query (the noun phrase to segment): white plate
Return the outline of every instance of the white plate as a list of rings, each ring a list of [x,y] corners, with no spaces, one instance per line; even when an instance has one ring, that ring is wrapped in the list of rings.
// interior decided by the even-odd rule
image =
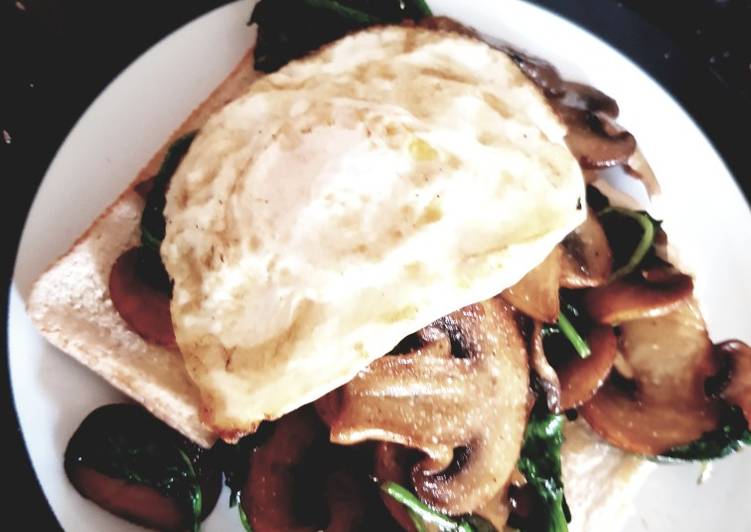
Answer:
[[[64,528],[77,531],[138,530],[82,499],[68,483],[62,469],[62,455],[69,437],[86,414],[100,404],[119,399],[119,395],[91,373],[43,341],[30,325],[22,303],[34,278],[77,237],[130,180],[192,108],[227,74],[253,40],[253,31],[245,26],[252,2],[238,2],[219,9],[191,23],[164,39],[131,65],[95,101],[73,129],[54,160],[40,188],[28,218],[19,249],[9,309],[9,364],[17,410],[33,465],[52,508]],[[576,26],[544,10],[516,0],[430,0],[435,12],[449,15],[552,61],[570,78],[586,81],[616,98],[622,109],[621,123],[636,135],[665,192],[659,210],[670,236],[699,280],[697,290],[714,339],[737,337],[751,343],[747,304],[751,297],[751,212],[732,178],[712,147],[689,117],[652,79],[612,48]],[[666,466],[652,477],[637,499],[637,513],[627,526],[630,531],[681,530],[751,530],[746,499],[751,475],[751,451],[720,461],[709,484],[696,487],[696,466]],[[203,529],[207,531],[242,530],[234,512],[226,511],[226,493]]]

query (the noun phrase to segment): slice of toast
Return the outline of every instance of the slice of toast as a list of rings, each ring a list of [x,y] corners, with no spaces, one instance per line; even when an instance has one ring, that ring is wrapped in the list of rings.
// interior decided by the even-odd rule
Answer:
[[[186,372],[181,354],[148,343],[130,329],[115,309],[109,297],[108,282],[112,265],[122,252],[138,244],[140,240],[140,219],[144,204],[142,197],[130,185],[94,222],[67,253],[50,266],[34,284],[28,299],[27,310],[33,323],[47,340],[97,373],[118,389],[143,405],[157,417],[201,445],[210,447],[217,438],[199,419],[200,399],[198,391]],[[200,127],[217,110],[244,91],[259,74],[252,69],[252,53],[248,52],[230,74],[193,112],[175,131],[165,144],[151,159],[134,180],[132,185],[149,178],[157,172],[167,149],[174,139]]]
[[[98,374],[116,388],[144,406],[158,418],[202,446],[210,447],[218,438],[200,419],[201,402],[199,392],[189,377],[179,353],[148,343],[130,329],[115,309],[109,297],[108,280],[112,265],[121,253],[140,242],[140,219],[145,201],[132,187],[156,173],[167,149],[176,138],[201,127],[211,114],[241,93],[260,74],[252,70],[252,58],[249,52],[221,84],[199,105],[141,171],[130,186],[99,216],[68,252],[51,265],[34,284],[28,299],[27,310],[35,326],[48,341]],[[567,496],[573,517],[571,530],[617,530],[627,515],[633,496],[653,465],[602,443],[581,421],[568,426],[563,451],[563,462]]]

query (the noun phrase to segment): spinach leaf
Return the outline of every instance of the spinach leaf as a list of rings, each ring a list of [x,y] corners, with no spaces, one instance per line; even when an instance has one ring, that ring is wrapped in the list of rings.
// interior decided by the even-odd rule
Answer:
[[[405,506],[415,526],[418,531],[426,530],[430,527],[436,528],[442,532],[474,532],[473,527],[467,522],[463,520],[457,522],[452,518],[429,507],[407,489],[394,482],[384,482],[380,487],[382,491],[401,504]]]
[[[353,31],[377,24],[398,23],[406,19],[418,20],[427,16],[431,16],[431,12],[425,0],[261,0],[254,9],[249,23],[258,25],[258,34],[254,53],[255,69],[265,72],[273,72],[293,59],[301,57],[308,53]]]
[[[178,447],[177,451],[185,467],[187,473],[186,477],[190,482],[188,495],[189,495],[193,518],[192,531],[197,532],[200,530],[200,518],[202,511],[202,492],[199,480],[197,476],[191,460],[183,450]]]
[[[64,465],[67,475],[71,478],[79,466],[86,466],[106,476],[149,487],[178,502],[185,516],[190,516],[190,524],[193,530],[198,530],[200,520],[213,506],[213,500],[205,501],[201,485],[216,486],[217,494],[220,483],[220,472],[214,465],[213,453],[197,446],[153,417],[141,407],[128,404],[114,404],[100,407],[88,415],[74,434],[66,448]]]
[[[565,502],[562,478],[560,453],[563,439],[564,416],[551,414],[547,409],[546,402],[543,398],[537,401],[527,426],[520,458],[517,466],[527,479],[528,485],[533,490],[536,506],[531,516],[523,524],[520,530],[528,532],[564,532],[568,530],[567,523],[570,520]]]
[[[499,532],[493,525],[481,517],[473,514],[458,518],[454,518],[432,509],[407,489],[394,482],[384,482],[380,487],[382,491],[400,503],[405,506],[417,532],[425,532],[436,529],[441,532]]]
[[[597,215],[605,231],[613,253],[613,264],[614,270],[611,274],[610,281],[631,275],[638,271],[640,267],[644,267],[664,265],[664,261],[657,256],[655,245],[657,241],[665,238],[661,221],[655,219],[645,211],[637,211],[619,207],[607,206],[598,212]]]
[[[141,240],[143,246],[153,249],[158,253],[165,234],[166,226],[163,212],[165,207],[166,201],[165,195],[171,178],[188,150],[198,131],[193,131],[177,139],[168,149],[158,173],[153,178],[153,186],[146,197],[146,204],[141,219]]]
[[[671,449],[656,458],[657,461],[707,461],[725,457],[737,451],[746,445],[751,445],[751,434],[747,421],[740,408],[736,406],[727,406],[721,417],[721,426],[716,430],[704,433],[701,438],[688,444]]]
[[[237,505],[238,514],[239,518],[244,530],[247,532],[253,532],[253,530],[249,520],[239,500],[239,492],[233,493],[231,499],[230,506]]]
[[[558,329],[568,340],[581,358],[588,358],[591,354],[591,350],[587,342],[579,333],[564,312],[561,310],[559,314],[558,323]]]
[[[580,310],[582,303],[579,296],[570,290],[560,290],[560,310],[558,319],[556,323],[543,325],[542,332],[544,351],[554,365],[559,361],[564,360],[570,356],[577,356],[581,358],[586,358],[592,354],[586,338],[595,325],[586,313]]]

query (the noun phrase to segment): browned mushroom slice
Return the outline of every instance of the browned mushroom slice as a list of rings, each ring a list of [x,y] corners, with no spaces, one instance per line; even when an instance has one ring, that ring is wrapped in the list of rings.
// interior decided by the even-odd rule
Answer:
[[[412,486],[411,469],[418,460],[421,453],[394,443],[380,442],[375,446],[374,475],[379,483],[391,481],[403,486]],[[498,531],[503,530],[510,513],[510,508],[508,496],[508,487],[505,486],[483,506],[473,512],[492,524]],[[405,506],[398,502],[390,496],[381,491],[381,496],[384,504],[398,524],[407,532],[416,532],[416,528]],[[517,470],[515,474],[522,475]]]
[[[397,443],[423,451],[426,455],[412,469],[412,483],[421,499],[435,508],[453,515],[470,512],[488,502],[506,482],[518,459],[527,417],[529,394],[529,373],[525,345],[515,320],[513,308],[497,297],[450,314],[420,331],[423,346],[405,355],[386,356],[376,361],[340,390],[340,411],[331,425],[331,440],[337,443],[351,444],[371,439]]]
[[[563,82],[563,89],[565,90],[564,103],[572,107],[583,109],[594,112],[601,112],[612,118],[617,118],[619,114],[619,108],[617,102],[611,97],[597,89],[589,85],[575,82]]]
[[[560,285],[565,288],[575,289],[600,286],[606,283],[611,274],[612,262],[612,253],[605,232],[592,209],[588,209],[587,220],[563,239],[562,248]]]
[[[565,105],[559,104],[555,106],[557,112],[568,128],[566,143],[583,168],[590,169],[605,168],[625,164],[636,150],[636,142],[634,137],[627,131],[617,129],[608,119],[590,111],[578,109]]]
[[[716,429],[718,412],[715,404],[709,401],[704,391],[704,383],[707,377],[717,373],[711,346],[703,320],[693,299],[684,301],[671,313],[661,317],[641,319],[627,322],[621,325],[621,342],[622,352],[634,375],[628,386],[621,385],[613,378],[600,389],[593,399],[580,407],[579,411],[595,431],[612,444],[631,452],[656,455],[674,447],[694,441],[704,433]]]
[[[362,488],[355,480],[352,472],[344,470],[337,470],[328,476],[325,489],[325,495],[328,505],[329,521],[325,532],[350,532],[362,529],[364,513]]]
[[[186,521],[184,513],[176,500],[160,493],[154,488],[105,475],[88,466],[81,466],[76,468],[70,476],[71,484],[83,495],[99,506],[114,514],[143,526],[164,531],[178,531],[186,529]]]
[[[147,282],[138,275],[139,262],[144,254],[149,252],[143,248],[132,248],[122,254],[115,262],[110,272],[109,285],[110,297],[114,307],[130,328],[148,342],[171,349],[177,348],[170,312],[170,294],[156,288]]]
[[[624,168],[626,172],[643,183],[650,197],[660,193],[661,189],[654,172],[641,151],[638,146],[636,150]]]
[[[310,532],[324,529],[328,532],[343,532],[356,529],[363,514],[362,498],[358,486],[347,473],[328,469],[326,452],[330,450],[325,426],[319,420],[311,407],[304,407],[285,416],[275,423],[273,435],[252,453],[247,481],[241,493],[241,504],[255,532],[275,532],[281,530],[296,532]],[[306,463],[313,464],[313,474],[306,474],[301,466]],[[305,491],[305,497],[299,497],[301,491]],[[307,504],[299,504],[302,499]],[[324,511],[328,505],[329,512]]]
[[[525,75],[543,91],[545,95],[551,98],[557,98],[563,96],[565,92],[565,88],[564,83],[557,69],[551,64],[540,58],[529,55],[508,45],[496,46],[496,47],[507,53]]]
[[[528,349],[529,352],[530,364],[539,377],[542,388],[546,396],[548,409],[552,412],[561,412],[561,407],[560,401],[561,395],[561,384],[557,372],[550,364],[545,354],[543,345],[542,322],[535,322],[532,331]]]
[[[561,408],[565,410],[578,407],[592,398],[605,381],[613,366],[617,351],[617,343],[613,330],[609,327],[597,327],[591,331],[587,339],[592,354],[588,358],[574,357],[567,360],[557,371],[561,388]]]
[[[534,268],[513,286],[503,291],[501,295],[509,303],[528,316],[536,320],[549,323],[557,321],[559,311],[559,278],[560,280],[562,250],[560,246],[556,246],[543,262]]]
[[[740,341],[735,340],[722,343],[715,346],[716,352],[728,357],[730,364],[729,382],[727,386],[720,396],[730,403],[740,407],[751,428],[751,347]]]
[[[419,457],[415,450],[394,443],[380,442],[376,445],[374,459],[374,475],[379,483],[387,481],[392,481],[402,486],[411,486],[411,476],[410,472]],[[381,497],[384,504],[398,524],[407,532],[416,532],[414,524],[407,511],[406,507],[385,493],[381,492]]]
[[[691,297],[693,290],[693,281],[691,277],[681,273],[653,270],[640,272],[641,274],[615,280],[607,285],[591,289],[584,296],[585,307],[591,318],[600,323],[614,325],[636,319],[663,316],[671,312]]]
[[[605,384],[592,401],[583,405],[579,411],[595,431],[612,445],[633,453],[656,456],[674,447],[695,441],[707,432],[717,428],[717,412],[712,404],[708,404],[703,408],[693,408],[665,405],[645,405],[626,395],[611,382]]]
[[[509,491],[507,484],[489,501],[474,512],[494,526],[496,530],[500,531],[505,530],[511,511],[511,507],[508,493]]]

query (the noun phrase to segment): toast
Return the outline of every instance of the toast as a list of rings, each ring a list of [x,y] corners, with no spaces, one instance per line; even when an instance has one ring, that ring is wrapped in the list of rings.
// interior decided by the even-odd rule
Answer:
[[[221,84],[208,96],[178,128],[135,178],[132,183],[93,223],[68,252],[51,265],[33,285],[28,301],[28,314],[39,332],[53,345],[74,358],[188,438],[205,447],[210,447],[218,436],[200,421],[201,404],[199,392],[189,377],[179,353],[148,343],[130,329],[115,309],[109,296],[108,281],[112,265],[121,253],[140,242],[140,219],[145,202],[134,186],[155,174],[168,147],[174,139],[200,127],[212,113],[241,93],[259,74],[252,70],[252,54],[248,53]],[[573,516],[571,530],[616,530],[627,515],[632,498],[653,465],[609,446],[600,440],[581,422],[568,424],[563,452],[563,466],[567,497]]]
[[[108,295],[109,271],[122,252],[138,244],[140,240],[140,220],[145,202],[133,187],[156,173],[167,149],[174,139],[200,127],[214,112],[241,93],[259,75],[252,68],[252,59],[249,51],[234,69],[179,127],[139,173],[128,188],[103,212],[73,245],[71,249],[48,268],[33,285],[27,303],[28,314],[36,327],[48,341],[98,374],[119,390],[144,406],[154,415],[202,446],[210,447],[217,438],[199,419],[200,397],[185,368],[179,353],[148,343],[131,330],[116,311]]]

